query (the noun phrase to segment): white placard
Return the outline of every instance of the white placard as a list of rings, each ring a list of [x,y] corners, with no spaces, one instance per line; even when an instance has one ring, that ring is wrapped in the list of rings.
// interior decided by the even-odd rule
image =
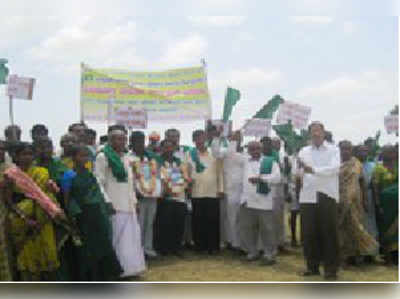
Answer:
[[[129,106],[121,106],[119,107],[114,109],[114,113],[113,115],[114,121],[118,124],[125,125],[126,127],[142,129],[146,129],[147,127],[147,114],[146,110],[142,109],[134,109]]]
[[[290,119],[293,126],[299,129],[303,129],[307,126],[311,113],[311,107],[304,106],[296,103],[286,101],[279,106],[279,110],[277,118],[277,124],[286,124]]]
[[[252,119],[246,120],[246,123],[243,128],[243,135],[246,136],[262,137],[266,136],[270,136],[271,126],[271,120],[269,119],[260,119],[254,118]]]
[[[33,90],[33,89],[35,82],[35,78],[19,77],[16,75],[10,75],[8,79],[7,94],[9,96],[13,98],[21,99],[32,100]]]
[[[216,126],[219,127],[223,126],[223,130],[222,135],[224,137],[228,137],[232,132],[232,120],[227,120],[229,121],[225,122],[223,120],[219,120],[216,119],[212,120],[206,120],[205,123],[206,130],[207,128],[208,121],[211,121],[211,124]]]
[[[385,128],[388,134],[394,133],[398,133],[398,115],[387,115],[386,117],[385,115],[384,122]]]

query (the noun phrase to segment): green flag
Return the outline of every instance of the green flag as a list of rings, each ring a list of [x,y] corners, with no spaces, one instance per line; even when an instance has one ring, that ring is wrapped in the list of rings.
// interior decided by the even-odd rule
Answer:
[[[233,107],[239,100],[241,95],[239,90],[228,87],[227,89],[227,93],[226,93],[224,106],[223,117],[223,121],[226,122],[228,121],[230,116],[232,112]]]
[[[301,130],[301,134],[300,135],[295,132],[292,125],[290,119],[287,124],[276,125],[272,126],[277,135],[285,142],[286,148],[289,155],[293,154],[293,153],[307,144],[307,141],[309,137],[308,131],[304,130]]]
[[[280,104],[284,102],[283,97],[282,99],[279,95],[275,95],[272,99],[268,101],[268,103],[261,108],[253,117],[254,118],[272,119],[274,112],[278,109]]]
[[[6,59],[0,59],[0,84],[5,84],[6,77],[8,76],[9,72],[8,68],[4,65],[9,61]]]

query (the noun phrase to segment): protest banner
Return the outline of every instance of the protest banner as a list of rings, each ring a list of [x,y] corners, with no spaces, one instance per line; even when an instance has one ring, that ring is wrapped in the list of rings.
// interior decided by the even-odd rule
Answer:
[[[296,103],[286,101],[280,104],[278,115],[276,120],[277,124],[286,124],[290,119],[294,127],[298,129],[302,129],[306,127],[311,114],[311,107],[304,106]]]
[[[262,137],[266,136],[270,136],[271,126],[271,120],[269,119],[260,119],[255,118],[247,120],[243,128],[243,135],[246,136]]]
[[[116,123],[117,124],[123,125],[129,128],[146,129],[147,127],[147,112],[143,109],[133,109],[132,107],[128,106],[119,106],[121,107],[115,108],[113,115],[114,119],[113,119]]]
[[[211,125],[214,125],[218,127],[216,128],[223,127],[222,136],[223,137],[228,137],[232,132],[232,120],[224,121],[220,119],[216,119],[212,120],[209,120],[205,121],[205,128],[207,131],[207,127],[211,122]]]
[[[398,133],[398,115],[387,115],[386,117],[385,115],[384,122],[385,128],[388,134],[397,133]]]
[[[16,75],[10,75],[8,79],[7,94],[10,97],[19,99],[32,100],[33,92],[33,88],[35,83],[35,79],[32,78],[20,77]]]
[[[149,120],[161,122],[166,121],[187,121],[209,119],[211,115],[211,104],[208,90],[206,73],[204,67],[197,67],[177,69],[158,72],[135,72],[128,70],[104,69],[95,69],[82,64],[81,69],[81,116],[83,120],[91,121],[106,122],[108,117],[108,108],[110,99],[112,99],[114,107],[125,105],[137,109],[143,109],[147,111]]]

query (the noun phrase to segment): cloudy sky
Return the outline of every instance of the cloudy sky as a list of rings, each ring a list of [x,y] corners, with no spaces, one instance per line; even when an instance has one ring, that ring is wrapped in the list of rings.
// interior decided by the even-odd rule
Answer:
[[[72,3],[54,4],[49,1],[20,4],[16,2],[1,4],[5,11],[34,15],[43,12],[56,17],[0,17],[0,58],[8,58],[11,73],[34,77],[37,81],[32,102],[15,100],[15,120],[23,128],[23,138],[29,141],[29,130],[34,123],[43,123],[49,126],[51,134],[57,142],[69,124],[79,120],[80,78],[79,63],[84,62],[93,67],[111,67],[135,70],[163,70],[171,68],[198,66],[201,58],[205,58],[208,65],[208,82],[212,100],[213,118],[221,118],[225,91],[227,84],[240,90],[243,96],[235,107],[232,116],[234,128],[238,128],[275,94],[279,94],[285,99],[312,107],[311,120],[322,120],[333,133],[335,140],[349,139],[357,143],[381,129],[383,142],[395,142],[395,136],[384,133],[383,118],[398,101],[398,18],[391,16],[370,16],[376,7],[373,1],[362,1],[368,12],[347,17],[315,16],[319,13],[337,15],[345,12],[341,1],[333,1],[331,5],[319,6],[320,0],[297,0],[282,4],[290,13],[298,15],[308,13],[314,16],[276,16],[257,13],[253,16],[172,16],[178,1],[160,2],[155,11],[131,1],[145,14],[157,13],[163,17],[106,17],[129,14],[117,1],[98,7],[94,1],[85,1],[79,6]],[[208,11],[214,14],[235,13],[248,14],[252,11],[268,11],[268,6],[256,7],[253,2],[241,0],[205,0],[201,1],[186,1],[179,9],[187,15]],[[190,143],[193,128],[202,127],[201,121],[184,124],[164,124],[150,123],[150,128],[163,132],[166,127],[175,126],[182,130],[183,143]],[[7,100],[4,87],[0,87],[0,131],[9,123]],[[90,17],[73,15],[78,7],[82,11],[90,11],[102,16]],[[89,124],[101,134],[105,133],[105,125]],[[388,15],[391,7],[382,5],[378,8]],[[303,11],[304,3],[309,8]]]

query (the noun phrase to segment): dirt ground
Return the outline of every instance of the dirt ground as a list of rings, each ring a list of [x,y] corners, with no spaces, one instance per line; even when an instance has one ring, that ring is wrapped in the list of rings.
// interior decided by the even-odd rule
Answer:
[[[211,256],[205,254],[201,255],[191,251],[185,251],[185,257],[183,258],[172,256],[164,257],[159,260],[149,262],[147,271],[140,279],[140,281],[233,281],[237,282],[244,281],[298,282],[307,281],[324,281],[323,277],[309,277],[305,278],[298,275],[300,271],[304,270],[304,262],[301,248],[290,248],[290,252],[278,256],[276,265],[271,266],[264,266],[260,265],[259,261],[250,262],[244,261],[242,257],[228,250],[223,250],[219,255]],[[385,266],[382,261],[378,260],[377,262],[371,265],[365,265],[357,267],[352,266],[345,269],[341,269],[338,277],[338,281],[350,281],[354,282],[373,281],[399,281],[397,266]]]
[[[186,250],[184,258],[173,256],[162,257],[158,260],[147,262],[148,269],[139,279],[139,281],[172,281],[205,282],[203,281],[218,282],[224,281],[245,282],[251,281],[258,282],[292,282],[317,281],[325,282],[323,276],[305,278],[298,274],[305,269],[304,259],[301,247],[293,248],[288,246],[288,253],[278,255],[276,264],[272,266],[262,266],[259,261],[250,262],[244,261],[244,257],[226,249],[222,250],[219,255],[212,256],[205,254],[199,254],[190,250]],[[359,282],[378,281],[387,282],[399,282],[398,266],[386,266],[379,258],[376,262],[370,265],[363,265],[358,267],[352,266],[341,269],[338,274],[338,281]],[[288,231],[290,231],[288,223],[288,213],[285,213],[286,236],[286,240],[289,241]],[[300,240],[300,220],[298,216],[297,223],[297,240]],[[323,274],[322,267],[320,272]]]

